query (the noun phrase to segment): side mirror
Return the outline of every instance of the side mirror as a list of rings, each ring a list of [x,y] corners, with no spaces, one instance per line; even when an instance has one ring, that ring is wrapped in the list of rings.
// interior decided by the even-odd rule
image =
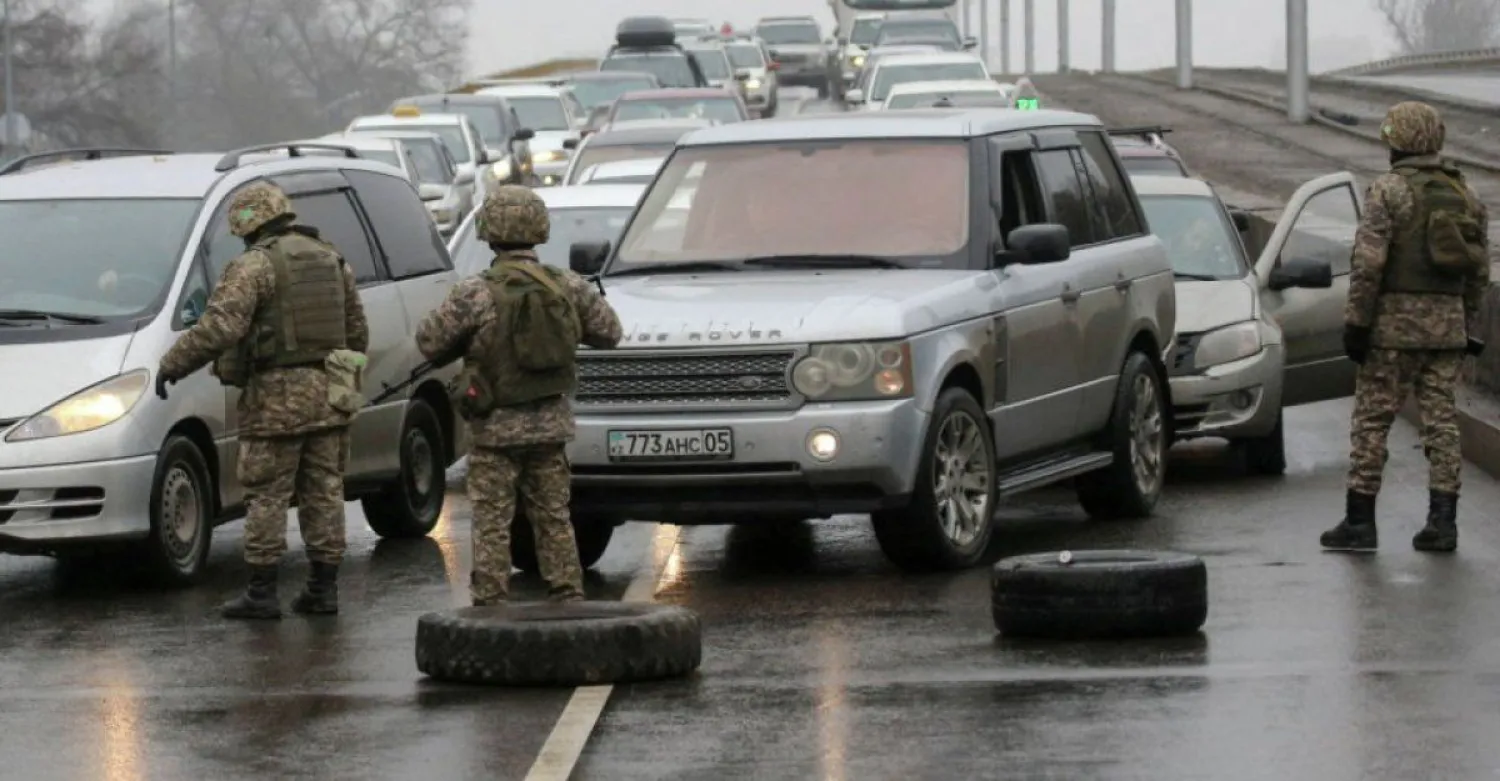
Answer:
[[[528,141],[535,137],[535,131],[530,128],[521,128],[514,134],[514,139],[518,141]]]
[[[969,36],[962,39],[962,46],[964,50],[970,50],[976,48],[978,44],[977,37]]]
[[[570,270],[581,275],[588,276],[598,274],[605,264],[611,245],[608,240],[598,242],[580,242],[571,244],[569,254],[569,264]]]
[[[418,188],[418,192],[420,199],[424,202],[442,200],[446,194],[446,188],[440,185],[434,184],[421,184]]]
[[[1021,263],[1036,264],[1057,262],[1069,259],[1071,252],[1071,245],[1068,229],[1061,224],[1035,224],[1020,227],[1012,231],[1005,239],[1010,253],[1020,256]]]
[[[459,186],[465,186],[473,184],[475,180],[475,172],[472,170],[460,170],[455,175],[453,183]]]
[[[493,160],[486,149],[481,149],[477,151],[476,160],[478,165],[486,165],[494,161]]]
[[[1245,232],[1251,229],[1250,215],[1247,212],[1236,209],[1230,209],[1229,213],[1236,229],[1241,232]]]
[[[581,139],[571,137],[564,140],[562,144],[562,148],[569,150],[575,150],[578,148]]]
[[[845,94],[845,102],[851,104],[859,104],[864,102],[864,91],[858,88],[850,88]]]
[[[749,80],[749,73],[737,72],[734,77],[736,81],[743,82]]]
[[[495,163],[503,161],[509,154],[508,152],[499,150],[500,149],[486,148],[486,155],[490,163]]]
[[[197,323],[202,316],[205,306],[205,302],[199,300],[204,294],[195,292],[184,301],[180,317],[181,322],[185,326],[190,327]]]
[[[1293,288],[1326,289],[1332,287],[1333,279],[1331,265],[1323,261],[1307,259],[1295,259],[1284,262],[1272,269],[1268,281],[1269,290],[1278,291]]]

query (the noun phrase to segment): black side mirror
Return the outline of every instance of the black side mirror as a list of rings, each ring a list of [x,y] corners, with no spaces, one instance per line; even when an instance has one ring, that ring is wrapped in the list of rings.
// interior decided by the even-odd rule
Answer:
[[[571,245],[569,253],[569,266],[572,271],[581,275],[590,276],[597,274],[601,271],[607,259],[611,245],[609,241],[600,242],[578,242]]]
[[[1028,264],[1052,263],[1069,259],[1071,252],[1071,245],[1068,229],[1061,224],[1033,224],[1014,229],[1006,238],[1008,255]]]
[[[1291,288],[1326,289],[1332,287],[1333,279],[1331,265],[1323,261],[1307,259],[1294,259],[1284,262],[1272,269],[1268,281],[1268,288],[1273,291],[1279,291]]]
[[[527,141],[532,139],[535,135],[534,129],[529,128],[520,128],[514,136],[514,139],[520,141]]]
[[[1236,209],[1230,209],[1229,213],[1236,229],[1241,232],[1249,231],[1251,227],[1250,216],[1247,212]]]
[[[562,145],[564,149],[571,150],[575,150],[579,146],[580,140],[575,138],[568,138],[564,140]]]
[[[478,165],[485,165],[494,162],[489,155],[487,150],[481,149],[476,153],[476,160]]]

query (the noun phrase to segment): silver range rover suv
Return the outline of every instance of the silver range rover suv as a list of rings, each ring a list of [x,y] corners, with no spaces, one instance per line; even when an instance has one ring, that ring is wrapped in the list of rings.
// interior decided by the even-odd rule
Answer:
[[[1097,118],[1073,113],[985,108],[801,117],[705,128],[684,136],[641,202],[617,245],[573,244],[569,263],[579,273],[598,273],[627,329],[621,349],[581,354],[577,438],[571,446],[575,519],[584,527],[644,519],[689,525],[816,518],[869,512],[881,548],[899,566],[916,570],[970,567],[993,551],[996,502],[1030,489],[1073,479],[1082,506],[1093,516],[1147,516],[1163,488],[1171,418],[1164,350],[1171,350],[1176,316],[1172,269],[1162,243],[1149,233],[1137,198]]]

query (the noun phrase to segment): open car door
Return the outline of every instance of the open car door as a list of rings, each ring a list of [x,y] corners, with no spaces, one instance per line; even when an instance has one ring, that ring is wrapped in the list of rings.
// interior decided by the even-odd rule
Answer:
[[[1355,366],[1344,354],[1342,339],[1344,306],[1348,295],[1352,251],[1362,205],[1353,174],[1341,171],[1305,183],[1293,195],[1255,264],[1262,306],[1283,331],[1286,353],[1283,406],[1292,406],[1353,395]]]

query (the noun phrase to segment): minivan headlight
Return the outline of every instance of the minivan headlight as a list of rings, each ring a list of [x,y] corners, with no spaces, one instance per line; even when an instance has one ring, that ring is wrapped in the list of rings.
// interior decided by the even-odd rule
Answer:
[[[1193,365],[1197,370],[1253,356],[1261,351],[1262,347],[1259,324],[1254,321],[1246,321],[1207,332],[1201,337],[1194,353]]]
[[[905,342],[881,342],[877,343],[839,343],[814,345],[809,355],[797,362],[792,371],[792,382],[796,391],[812,401],[845,401],[907,398],[913,395],[913,381],[910,345]]]
[[[10,442],[26,441],[87,432],[106,426],[124,417],[138,402],[150,386],[150,373],[143,368],[112,378],[83,390],[59,402],[19,424],[4,438]]]
[[[496,180],[501,181],[505,180],[511,177],[512,173],[512,164],[509,157],[505,157],[493,163],[489,169],[490,173]]]

